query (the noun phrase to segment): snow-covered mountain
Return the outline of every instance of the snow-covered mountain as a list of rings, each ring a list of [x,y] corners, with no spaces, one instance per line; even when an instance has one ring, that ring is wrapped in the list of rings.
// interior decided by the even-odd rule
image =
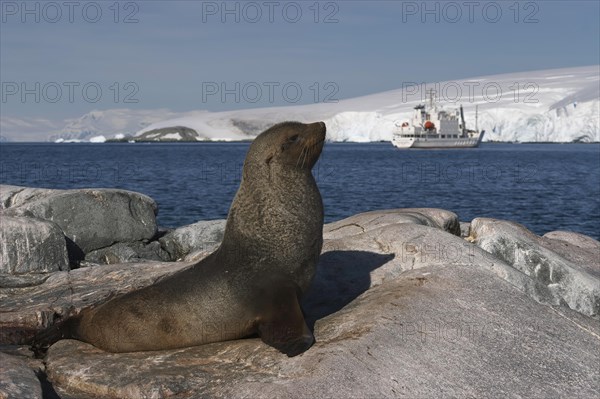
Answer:
[[[78,118],[59,121],[52,121],[47,119],[37,118],[26,119],[0,116],[0,130],[3,136],[12,141],[89,141],[93,138],[103,136],[112,138],[118,135],[133,135],[142,128],[162,120],[173,118],[179,114],[166,109],[144,110],[120,109],[111,109],[107,110],[93,110]]]
[[[328,140],[365,142],[391,139],[397,121],[408,120],[415,105],[427,102],[427,91],[432,88],[436,93],[437,101],[442,107],[453,108],[463,105],[468,128],[475,129],[475,109],[478,105],[478,128],[486,131],[485,140],[511,141],[544,141],[567,142],[575,140],[600,141],[600,65],[592,66],[514,73],[434,83],[407,82],[399,89],[340,101],[336,103],[323,103],[219,112],[197,111],[178,113],[166,109],[146,110],[115,109],[91,112],[77,119],[65,120],[62,129],[48,129],[55,124],[46,120],[32,121],[2,118],[2,134],[12,140],[21,128],[32,132],[37,124],[48,133],[42,139],[87,140],[99,142],[118,136],[131,135],[147,137],[149,131],[168,132],[168,140],[189,136],[190,129],[195,131],[196,140],[240,140],[252,138],[270,125],[286,120],[312,121],[323,120],[328,125]],[[186,128],[186,134],[177,134],[176,127]]]
[[[65,127],[57,134],[50,136],[51,141],[61,138],[65,140],[80,140],[87,141],[94,137],[102,136],[113,137],[118,134],[131,135],[147,126],[165,119],[171,119],[178,114],[166,109],[150,110],[111,109],[104,111],[94,110],[76,119],[68,119]]]
[[[182,115],[175,119],[158,122],[140,130],[138,134],[155,129],[177,126],[183,126],[193,129],[204,137],[237,139],[247,134],[256,135],[270,124],[286,120],[312,121],[324,120],[328,127],[328,138],[333,141],[346,141],[365,142],[391,139],[397,121],[408,120],[415,106],[427,101],[427,90],[433,89],[441,107],[453,108],[463,104],[468,128],[475,128],[475,109],[478,105],[478,128],[486,131],[486,139],[500,141],[545,141],[568,142],[575,140],[600,141],[600,66],[596,66],[515,73],[436,83],[405,83],[404,88],[332,103],[324,103],[289,107],[267,108],[213,113],[205,112],[195,115]]]

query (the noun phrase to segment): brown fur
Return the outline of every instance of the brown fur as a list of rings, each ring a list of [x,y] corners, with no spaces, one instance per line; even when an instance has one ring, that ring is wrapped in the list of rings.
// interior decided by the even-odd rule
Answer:
[[[241,184],[230,209],[222,244],[215,252],[192,267],[149,287],[114,299],[84,314],[74,330],[75,337],[110,352],[123,352],[170,349],[241,338],[256,333],[268,344],[291,356],[303,352],[313,343],[314,339],[304,320],[299,301],[313,278],[322,243],[323,210],[321,197],[311,171],[321,152],[325,136],[325,125],[321,122],[310,124],[285,122],[269,128],[255,139],[246,156]]]

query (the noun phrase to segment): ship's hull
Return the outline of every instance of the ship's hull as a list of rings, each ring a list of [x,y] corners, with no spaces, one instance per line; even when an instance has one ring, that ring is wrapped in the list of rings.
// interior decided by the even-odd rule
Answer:
[[[431,149],[436,148],[473,148],[478,147],[483,137],[483,132],[477,137],[465,137],[448,139],[448,138],[399,137],[393,137],[392,144],[398,148],[404,149],[413,148]]]

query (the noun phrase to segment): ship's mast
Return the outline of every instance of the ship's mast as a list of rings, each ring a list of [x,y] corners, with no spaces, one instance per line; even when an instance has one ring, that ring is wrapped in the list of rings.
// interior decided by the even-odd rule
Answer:
[[[435,90],[431,89],[428,90],[429,98],[429,103],[430,109],[434,109],[435,107],[434,102],[435,94]]]
[[[479,133],[478,124],[478,105],[476,105],[476,109],[475,124],[475,129],[477,133]]]
[[[460,108],[460,112],[462,127],[462,136],[465,137],[466,137],[466,126],[465,121],[463,107],[461,103]]]

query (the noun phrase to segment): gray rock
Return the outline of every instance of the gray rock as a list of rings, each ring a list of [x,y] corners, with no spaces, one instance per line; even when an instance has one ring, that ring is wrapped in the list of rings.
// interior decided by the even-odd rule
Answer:
[[[565,242],[583,249],[587,249],[596,251],[600,251],[600,242],[588,236],[578,233],[567,231],[553,231],[543,235],[544,238],[561,241]]]
[[[460,222],[460,228],[461,232],[460,236],[463,238],[465,238],[469,236],[470,234],[470,227],[471,223],[469,222]]]
[[[5,209],[21,205],[27,202],[34,201],[38,199],[44,198],[55,193],[62,191],[63,190],[59,190],[40,188],[31,188],[19,186],[5,185],[0,185],[0,209]]]
[[[575,233],[571,233],[570,240],[566,239],[554,239],[555,235],[545,235],[539,239],[539,244],[564,258],[588,271],[591,275],[600,276],[600,243],[590,237]],[[565,238],[567,232],[561,232],[560,238]],[[599,245],[594,247],[594,242]]]
[[[25,361],[17,357],[0,352],[0,398],[15,398],[29,398],[33,399],[37,398],[42,399],[42,390],[40,382],[34,372]]]
[[[0,288],[0,344],[26,344],[36,334],[55,324],[80,313],[83,309],[100,304],[117,295],[132,291],[152,284],[169,275],[191,265],[187,263],[173,263],[147,262],[149,263],[108,265],[96,268],[87,268],[54,273],[43,282],[35,286],[20,288]]]
[[[32,274],[20,275],[4,274],[0,274],[0,288],[19,288],[30,287],[42,284],[45,281],[50,277],[50,274]]]
[[[65,238],[60,228],[54,223],[34,218],[12,217],[1,214],[0,229],[0,273],[13,274],[40,273],[46,273],[69,269],[69,260]]]
[[[333,286],[339,294],[325,301],[317,301],[318,295],[309,296],[302,305],[316,314],[326,313],[332,308],[339,308],[357,293],[394,279],[408,271],[428,267],[443,267],[449,265],[464,265],[489,271],[508,282],[537,301],[543,303],[553,303],[551,294],[546,286],[517,270],[473,244],[459,237],[434,227],[411,224],[392,224],[370,230],[364,233],[333,240],[325,240],[315,279],[310,288],[311,292],[330,292]],[[357,266],[347,267],[347,253],[357,258],[351,261]],[[383,255],[380,259],[375,261],[372,254]],[[341,253],[345,259],[338,259]],[[363,259],[363,254],[367,254],[367,259]]]
[[[576,246],[550,239],[538,237],[521,225],[511,222],[485,218],[477,218],[472,221],[470,238],[477,245],[546,287],[551,303],[565,305],[588,316],[598,316],[600,312],[600,261],[597,255]]]
[[[167,351],[120,354],[105,353],[85,343],[69,340],[58,341],[48,352],[45,372],[63,398],[214,397],[318,397],[593,397],[600,387],[598,339],[600,328],[597,320],[558,304],[566,303],[580,311],[589,305],[584,276],[598,283],[598,256],[592,241],[572,236],[538,237],[513,223],[474,219],[468,241],[461,238],[457,216],[444,210],[412,209],[370,212],[324,226],[326,237],[314,282],[303,301],[303,309],[318,342],[301,356],[289,358],[255,338]],[[44,329],[119,295],[152,284],[192,264],[150,262],[122,264],[58,272],[35,279],[28,275],[7,277],[10,288],[0,288],[0,344],[22,344]],[[208,241],[220,242],[225,221],[216,221],[214,227],[188,225],[160,245],[188,258],[205,256]],[[146,249],[155,254],[159,244],[139,242],[108,247],[104,253],[124,258]],[[27,193],[13,188],[5,203],[15,204],[25,197],[45,202],[62,193]],[[537,272],[545,268],[550,271],[551,284]],[[29,371],[43,366],[31,360]],[[17,208],[31,203],[26,200]]]
[[[48,385],[45,374],[45,366],[43,358],[36,357],[36,355],[30,346],[20,345],[21,346],[13,345],[0,345],[0,353],[11,356],[14,359],[18,360],[22,364],[28,366],[30,370],[34,373],[38,380],[38,384],[41,384],[43,398],[54,399],[54,396],[48,395],[50,392],[45,392],[46,385]]]
[[[26,199],[20,198],[27,189],[12,195],[8,202],[13,205],[4,211],[7,216],[33,216],[54,222],[61,228],[66,236],[75,243],[84,254],[93,250],[107,247],[118,242],[132,242],[151,239],[156,233],[157,229],[155,217],[157,210],[156,203],[150,198],[141,194],[124,190],[102,189],[63,190],[41,191],[39,195],[27,195]]]
[[[213,220],[211,221],[200,221],[196,223],[178,228],[168,233],[159,239],[162,246],[171,256],[172,261],[182,259],[193,252],[212,252],[219,246],[223,238],[225,228],[226,220]]]
[[[51,347],[46,358],[48,377],[58,391],[71,397],[133,398],[146,397],[309,398],[353,397],[360,398],[409,397],[596,397],[600,372],[596,366],[600,360],[597,348],[600,329],[597,323],[566,308],[552,308],[533,301],[488,271],[475,267],[451,264],[413,270],[366,291],[335,313],[323,316],[315,324],[316,344],[302,355],[290,359],[256,339],[245,339],[171,351],[119,354],[108,354],[82,342],[63,340]],[[357,259],[353,253],[338,257],[348,269],[359,268],[369,255]],[[318,294],[334,300],[338,292],[334,289]]]
[[[324,225],[324,239],[335,239],[362,233],[384,226],[389,225],[407,223],[435,227],[449,232],[452,234],[460,236],[460,226],[457,215],[452,212],[440,209],[428,208],[408,208],[404,209],[398,209],[374,211],[358,214],[342,220]]]
[[[167,252],[163,250],[159,242],[154,241],[147,244],[143,242],[125,243],[118,243],[106,248],[92,251],[85,256],[85,261],[99,264],[111,264],[135,262],[154,261],[170,261],[171,257]]]
[[[215,248],[209,248],[205,250],[203,249],[192,252],[185,256],[182,261],[185,262],[191,262],[196,263],[203,259],[209,255],[213,252],[214,252]]]

